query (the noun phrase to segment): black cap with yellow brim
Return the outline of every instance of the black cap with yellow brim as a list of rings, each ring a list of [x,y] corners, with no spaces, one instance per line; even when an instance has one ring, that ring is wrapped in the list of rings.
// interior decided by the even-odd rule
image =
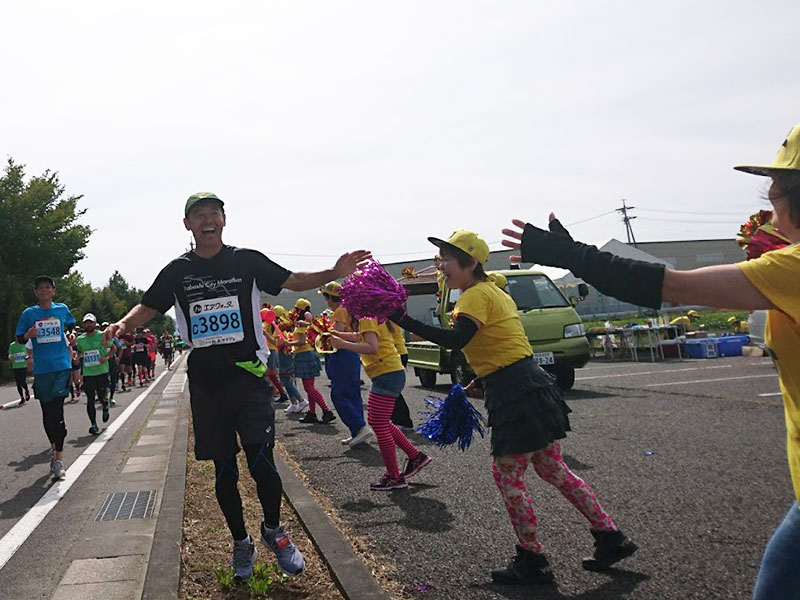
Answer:
[[[797,124],[789,133],[784,141],[775,158],[772,165],[766,166],[760,166],[746,165],[733,167],[735,169],[744,172],[752,174],[771,177],[776,175],[793,173],[800,175],[800,124]]]

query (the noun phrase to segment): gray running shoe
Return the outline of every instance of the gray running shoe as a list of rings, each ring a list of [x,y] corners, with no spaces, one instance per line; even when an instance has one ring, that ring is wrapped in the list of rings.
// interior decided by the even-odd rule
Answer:
[[[241,581],[247,581],[253,574],[253,567],[258,556],[258,553],[250,535],[246,540],[240,541],[234,541],[233,556],[232,555],[231,565],[235,572],[234,579]]]
[[[51,467],[52,479],[55,481],[64,480],[66,476],[66,472],[63,465],[63,461],[59,459],[54,459],[51,463]]]
[[[261,534],[262,542],[273,550],[276,556],[279,568],[285,575],[296,575],[303,571],[305,567],[305,562],[303,556],[294,544],[290,536],[284,530],[282,525],[274,529],[268,529],[262,521],[261,528]]]

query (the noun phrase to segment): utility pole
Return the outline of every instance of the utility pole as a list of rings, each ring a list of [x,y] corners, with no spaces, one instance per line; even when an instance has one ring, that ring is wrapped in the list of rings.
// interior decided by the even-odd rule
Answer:
[[[629,244],[633,243],[634,247],[637,247],[637,243],[635,239],[630,221],[636,218],[636,216],[629,216],[628,211],[632,210],[636,207],[626,205],[626,201],[624,198],[622,201],[622,208],[614,209],[618,212],[622,214],[622,219],[625,224],[627,237],[627,243]]]

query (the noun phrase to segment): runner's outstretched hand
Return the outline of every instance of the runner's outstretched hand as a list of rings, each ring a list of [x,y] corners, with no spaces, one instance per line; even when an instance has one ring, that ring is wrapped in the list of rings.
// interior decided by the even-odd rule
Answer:
[[[349,275],[359,267],[364,265],[372,256],[370,251],[364,250],[358,250],[346,253],[339,257],[334,266],[334,270],[337,279]]]

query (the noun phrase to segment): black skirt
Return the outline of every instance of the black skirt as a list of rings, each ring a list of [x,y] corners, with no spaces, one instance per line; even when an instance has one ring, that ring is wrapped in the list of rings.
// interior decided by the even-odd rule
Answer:
[[[491,428],[491,454],[495,456],[530,452],[543,449],[556,440],[565,438],[570,428],[568,415],[571,411],[564,400],[562,391],[555,382],[555,378],[543,369],[529,356],[482,378],[486,408],[488,413],[488,423]]]

